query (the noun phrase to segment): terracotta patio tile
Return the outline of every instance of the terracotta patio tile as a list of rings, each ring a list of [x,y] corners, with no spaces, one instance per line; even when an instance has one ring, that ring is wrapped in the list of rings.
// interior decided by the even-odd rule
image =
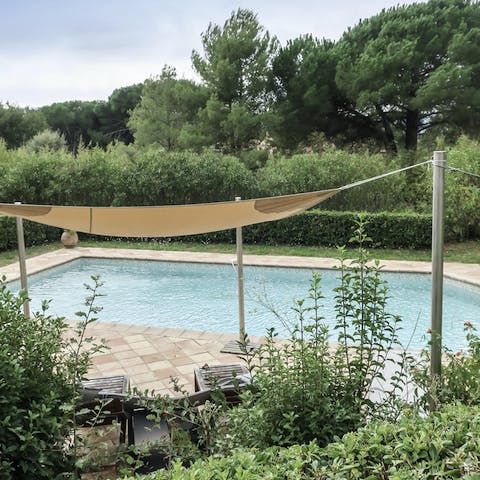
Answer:
[[[119,345],[123,345],[128,344],[122,336],[118,336],[118,334],[115,334],[115,337],[111,338],[106,338],[107,342],[109,346]]]
[[[148,371],[148,372],[137,374],[131,378],[132,385],[133,384],[144,383],[150,381],[157,380],[157,378],[153,372]]]
[[[127,350],[115,353],[114,356],[117,360],[119,360],[137,357],[139,356],[137,352],[133,352],[135,351],[128,349],[130,350]]]
[[[160,379],[162,379],[168,382],[171,376],[172,377],[178,377],[180,373],[176,368],[173,367],[169,367],[171,368],[167,368],[153,371],[155,378]]]
[[[192,374],[193,376],[194,369],[199,367],[200,366],[196,363],[189,363],[191,364],[187,364],[179,366],[176,367],[179,372],[184,376],[188,374]]]
[[[147,373],[150,371],[146,365],[142,363],[143,364],[133,366],[126,368],[127,371],[129,376],[134,377],[135,375]]]
[[[202,353],[198,354],[192,355],[190,357],[193,361],[195,363],[201,364],[212,361],[215,357],[212,354],[208,353]]]
[[[110,351],[112,353],[116,353],[128,350],[129,350],[132,348],[126,343],[122,344],[116,345],[111,346]]]
[[[115,354],[107,353],[109,354],[98,355],[94,356],[93,360],[95,364],[99,364],[110,363],[114,362],[117,360],[114,355]]]
[[[187,356],[181,356],[183,357],[178,357],[170,359],[171,364],[177,367],[184,365],[191,364],[192,362],[191,358]]]
[[[138,350],[134,349],[135,353],[140,356],[148,355],[153,354],[157,354],[158,352],[158,350],[154,347],[147,347],[149,348],[145,348]]]
[[[128,368],[138,365],[144,365],[144,363],[141,357],[130,357],[132,358],[123,359],[119,360],[120,365],[123,367]]]
[[[141,356],[142,359],[146,364],[164,360],[165,358],[162,354],[158,353],[154,353],[156,354],[150,354]]]
[[[129,343],[129,348],[130,348],[136,351],[148,348],[151,348],[152,346],[149,341],[144,340],[142,341],[140,341]]]
[[[123,337],[125,341],[129,343],[130,344],[134,344],[138,342],[145,342],[146,340],[145,336],[140,334],[137,334],[133,335],[126,335]]]
[[[150,363],[147,364],[149,368],[149,369],[153,371],[171,367],[173,365],[167,360],[161,360],[163,361],[159,361]]]

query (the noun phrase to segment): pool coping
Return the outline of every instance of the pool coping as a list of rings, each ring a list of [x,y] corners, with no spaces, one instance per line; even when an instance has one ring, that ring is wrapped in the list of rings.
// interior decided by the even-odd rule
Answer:
[[[72,249],[63,248],[27,259],[26,266],[28,274],[33,274],[82,258],[123,259],[196,263],[229,264],[236,262],[235,254],[200,252],[188,252],[134,249],[86,247],[77,247]],[[255,266],[318,269],[333,269],[339,265],[339,260],[330,258],[266,255],[244,255],[243,259],[244,265]],[[453,262],[444,262],[444,277],[480,287],[480,264],[472,264]],[[383,271],[431,274],[431,262],[388,260],[379,260]],[[0,268],[0,277],[5,276],[8,281],[14,281],[20,278],[19,264],[16,262]]]

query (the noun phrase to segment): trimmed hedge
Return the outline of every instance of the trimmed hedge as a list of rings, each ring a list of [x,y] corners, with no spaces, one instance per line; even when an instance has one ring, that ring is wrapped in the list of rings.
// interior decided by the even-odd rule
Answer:
[[[247,480],[270,479],[287,479],[296,480],[313,478],[337,480],[356,479],[382,479],[391,478],[402,480],[435,478],[464,479],[478,479],[480,475],[480,411],[479,407],[450,406],[425,418],[413,413],[408,413],[397,423],[373,422],[358,431],[347,434],[340,440],[320,449],[315,443],[287,448],[276,447],[263,450],[238,450],[225,457],[209,457],[195,462],[187,469],[177,462],[171,470],[161,470],[144,478],[159,480],[194,480],[230,479]]]
[[[243,229],[243,239],[246,244],[321,246],[340,246],[348,244],[359,213],[353,212],[310,210],[282,220],[248,226]],[[380,248],[427,248],[431,246],[431,232],[432,226],[431,215],[407,213],[362,213],[368,223],[366,229],[373,242],[367,242],[367,247]],[[192,242],[219,243],[235,243],[235,230],[229,230],[202,235],[182,237],[183,241]]]
[[[38,223],[27,221],[23,221],[26,246],[32,246],[59,241],[61,234],[63,230],[55,227],[49,227]],[[12,217],[0,217],[0,251],[4,251],[17,249],[18,245],[17,240],[16,219]]]
[[[245,227],[243,233],[244,243],[249,244],[321,246],[339,246],[348,244],[359,213],[353,212],[345,212],[312,210],[278,221],[259,224]],[[431,244],[431,215],[399,213],[369,213],[364,215],[367,221],[367,231],[372,240],[367,246],[377,248],[428,248]],[[36,245],[59,239],[62,230],[24,221],[27,246]],[[235,243],[235,233],[234,229],[200,235],[180,237],[175,238],[187,242],[220,243]],[[15,249],[17,244],[14,218],[0,218],[0,251]],[[81,235],[81,239],[92,239],[105,240],[105,236]]]

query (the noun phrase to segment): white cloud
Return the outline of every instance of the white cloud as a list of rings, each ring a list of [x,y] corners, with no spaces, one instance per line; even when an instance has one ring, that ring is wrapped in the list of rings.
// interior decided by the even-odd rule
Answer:
[[[17,0],[0,7],[3,19],[0,34],[0,101],[31,106],[42,106],[56,101],[98,99],[106,99],[115,88],[140,82],[149,77],[160,73],[164,64],[175,66],[179,75],[189,78],[193,77],[190,58],[192,49],[201,50],[200,36],[210,22],[223,24],[233,10],[240,8],[249,8],[256,12],[261,23],[283,43],[302,34],[310,33],[315,36],[337,39],[348,26],[353,26],[361,17],[366,18],[397,2],[389,0],[370,0],[364,3],[353,0],[338,0],[335,4],[329,1],[301,0],[294,2],[283,0],[211,0],[200,2],[193,0],[173,1],[138,0],[134,3],[126,0],[85,0],[77,3],[60,0]]]

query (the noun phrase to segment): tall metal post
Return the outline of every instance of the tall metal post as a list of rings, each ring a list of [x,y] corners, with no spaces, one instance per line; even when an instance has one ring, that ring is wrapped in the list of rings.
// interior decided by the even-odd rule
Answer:
[[[446,164],[446,151],[435,151],[433,158],[433,189],[432,222],[432,297],[431,320],[431,355],[430,372],[433,386],[437,385],[437,380],[441,376],[442,358],[442,324],[443,290],[443,256],[444,234],[444,175]],[[436,409],[435,391],[433,391],[430,400],[430,410],[432,411]]]
[[[244,301],[244,290],[243,267],[243,244],[242,227],[236,227],[236,243],[237,265],[238,289],[238,296],[239,318],[239,329],[240,341],[244,341],[243,340],[245,333]],[[235,197],[235,201],[240,201],[242,197]]]
[[[23,221],[21,217],[16,217],[17,236],[18,248],[19,262],[20,272],[21,288],[28,294],[26,264],[25,243],[24,238]],[[24,316],[29,317],[30,315],[29,303],[27,299],[23,304]],[[15,202],[15,204],[21,204],[21,202]]]

